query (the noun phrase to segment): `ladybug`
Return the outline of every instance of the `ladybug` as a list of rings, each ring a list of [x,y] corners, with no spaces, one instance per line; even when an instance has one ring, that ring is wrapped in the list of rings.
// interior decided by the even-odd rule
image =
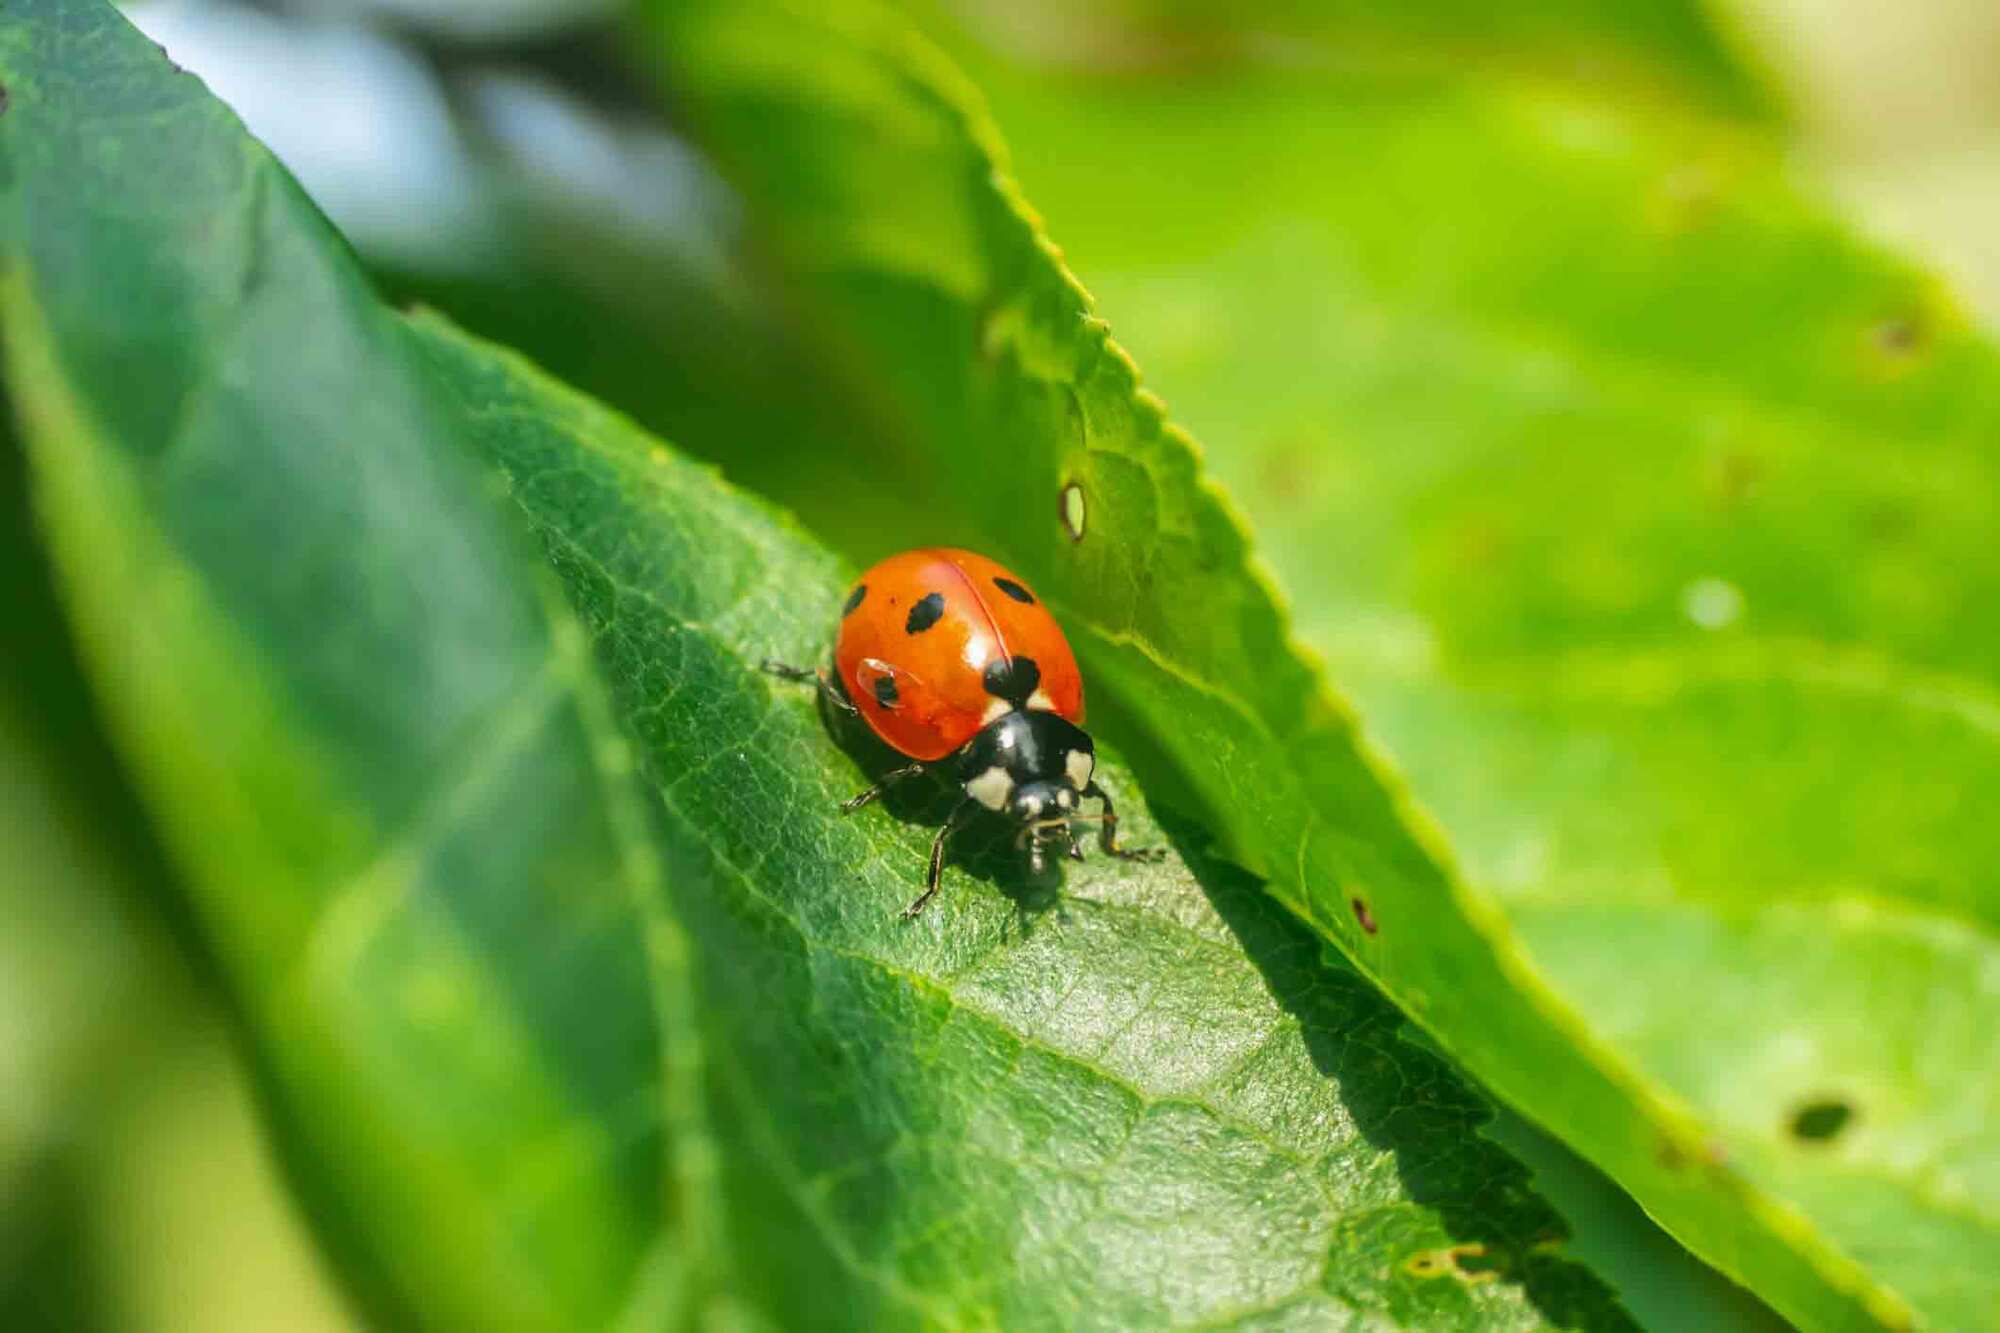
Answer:
[[[1101,850],[1122,859],[1152,859],[1157,853],[1119,847],[1114,804],[1095,780],[1094,743],[1084,729],[1083,682],[1072,651],[1054,617],[1020,578],[992,559],[958,548],[923,548],[892,556],[869,569],[853,584],[842,607],[833,657],[834,675],[767,660],[764,669],[791,680],[816,681],[830,705],[862,718],[877,737],[911,761],[840,806],[845,814],[861,809],[903,779],[943,766],[962,789],[962,796],[933,842],[924,890],[902,913],[913,918],[937,892],[949,838],[982,808],[1012,820],[1035,873],[1042,872],[1047,844],[1060,842],[1074,859],[1083,859],[1073,823],[1099,822]],[[1081,814],[1084,799],[1099,801],[1101,814]]]

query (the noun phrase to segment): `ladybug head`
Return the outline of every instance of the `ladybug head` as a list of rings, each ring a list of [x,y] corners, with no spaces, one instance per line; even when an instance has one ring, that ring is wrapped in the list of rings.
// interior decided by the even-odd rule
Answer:
[[[1069,826],[1094,775],[1094,747],[1087,732],[1050,711],[1017,709],[1005,713],[979,732],[963,750],[958,773],[968,796],[987,808],[1004,814],[1018,823],[1034,869],[1040,871],[1045,842],[1069,843]]]
[[[1019,823],[1030,824],[1063,819],[1078,807],[1080,792],[1066,777],[1053,780],[1038,780],[1016,785],[1008,802],[1007,813]]]
[[[1080,802],[1079,790],[1066,779],[1026,783],[1016,788],[1008,805],[1008,815],[1018,823],[1017,845],[1026,847],[1032,873],[1039,875],[1043,870],[1046,845],[1060,843],[1073,858],[1081,859],[1082,855],[1073,838],[1069,822]]]

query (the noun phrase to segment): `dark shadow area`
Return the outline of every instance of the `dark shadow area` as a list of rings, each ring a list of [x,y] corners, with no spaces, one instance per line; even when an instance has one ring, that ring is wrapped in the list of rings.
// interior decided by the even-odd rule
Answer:
[[[1402,1274],[1417,1281],[1498,1281],[1516,1285],[1543,1316],[1560,1328],[1634,1328],[1636,1318],[1682,1326],[1782,1329],[1786,1325],[1748,1293],[1701,1263],[1653,1224],[1615,1184],[1559,1144],[1496,1107],[1357,970],[1264,892],[1262,881],[1215,854],[1210,836],[1192,820],[1155,809],[1153,814],[1282,1007],[1300,1022],[1315,1068],[1338,1086],[1343,1103],[1370,1144],[1393,1155],[1402,1185],[1411,1198],[1437,1212],[1454,1244],[1443,1250],[1416,1250],[1399,1266]],[[1628,1239],[1613,1249],[1568,1258],[1573,1222]],[[1515,1151],[1525,1143],[1535,1147],[1531,1169]],[[1664,1280],[1652,1270],[1664,1267],[1678,1272]],[[1702,1309],[1690,1305],[1689,1292],[1699,1293]]]

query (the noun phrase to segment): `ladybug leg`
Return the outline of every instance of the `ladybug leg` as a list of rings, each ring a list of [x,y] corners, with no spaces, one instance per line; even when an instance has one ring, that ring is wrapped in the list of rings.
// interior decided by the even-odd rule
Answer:
[[[858,715],[858,709],[836,686],[824,668],[813,669],[794,666],[772,659],[765,659],[760,665],[765,672],[783,679],[798,682],[816,682],[821,695],[831,705],[851,715]]]
[[[926,766],[920,762],[915,762],[887,773],[873,786],[842,802],[839,807],[842,814],[850,814],[873,802],[881,796],[892,786],[904,778],[923,773]]]
[[[817,679],[820,674],[814,669],[794,666],[775,659],[767,658],[760,663],[760,669],[769,674],[788,680],[800,682]]]
[[[963,816],[974,804],[968,800],[962,800],[954,809],[934,840],[929,859],[926,886],[923,892],[906,907],[901,915],[905,921],[918,915],[939,889],[948,840]]]
[[[1120,859],[1151,862],[1163,859],[1165,852],[1158,848],[1127,849],[1119,846],[1117,840],[1118,817],[1112,800],[1104,790],[1093,781],[1084,788],[1082,796],[1099,800],[1102,806],[1102,819],[1100,835],[1100,848],[1106,854]]]

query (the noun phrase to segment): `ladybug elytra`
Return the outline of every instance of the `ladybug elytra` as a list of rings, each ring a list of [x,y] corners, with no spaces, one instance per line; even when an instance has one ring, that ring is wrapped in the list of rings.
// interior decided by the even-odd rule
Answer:
[[[906,919],[918,913],[938,890],[948,841],[964,820],[982,808],[1014,820],[1034,873],[1041,873],[1047,845],[1061,842],[1071,857],[1082,858],[1073,823],[1098,822],[1102,851],[1126,859],[1149,858],[1153,853],[1119,848],[1113,802],[1096,782],[1094,744],[1084,729],[1083,682],[1073,654],[1056,620],[1021,579],[993,560],[961,549],[925,548],[899,554],[874,565],[854,584],[844,602],[834,652],[834,676],[769,661],[765,669],[790,679],[817,680],[830,704],[861,717],[881,740],[912,761],[841,805],[846,813],[865,806],[896,782],[943,764],[962,789],[961,799],[934,839],[924,891],[904,911]],[[1085,817],[1079,808],[1086,797],[1101,802],[1101,814]]]

